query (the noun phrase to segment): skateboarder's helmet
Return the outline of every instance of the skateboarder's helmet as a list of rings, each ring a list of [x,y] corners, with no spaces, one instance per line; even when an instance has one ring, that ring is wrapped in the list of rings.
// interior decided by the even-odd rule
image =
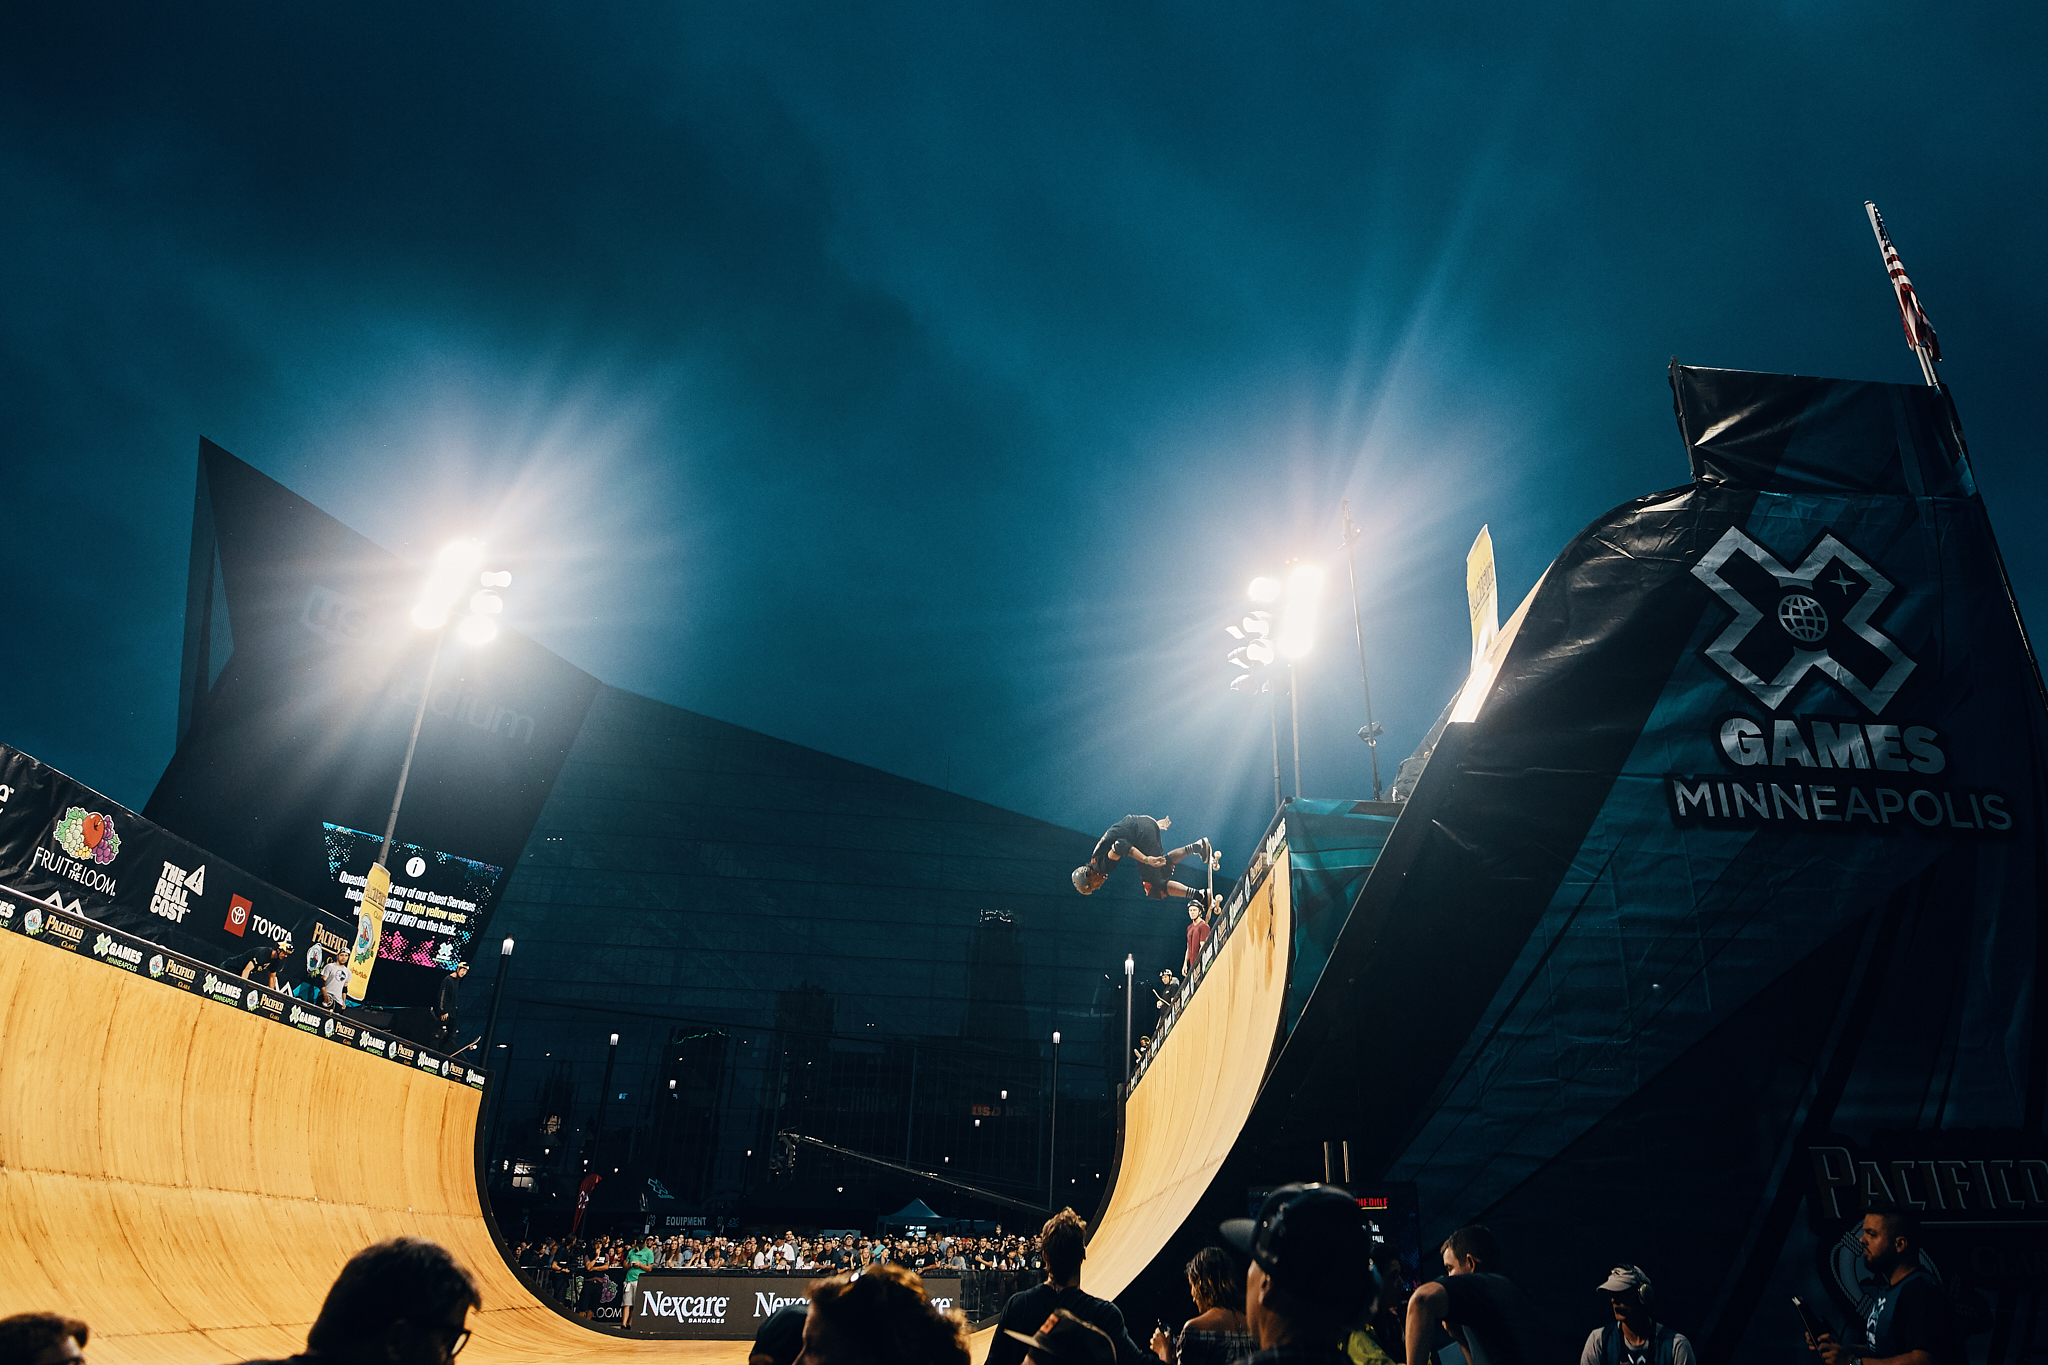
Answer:
[[[1084,896],[1090,895],[1095,888],[1092,879],[1093,870],[1091,864],[1083,864],[1074,869],[1071,879],[1077,892]]]

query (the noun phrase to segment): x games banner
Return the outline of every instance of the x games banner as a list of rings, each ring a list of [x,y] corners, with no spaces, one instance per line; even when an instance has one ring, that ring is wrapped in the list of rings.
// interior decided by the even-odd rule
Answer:
[[[1637,1262],[1657,1281],[1659,1315],[1690,1335],[1707,1363],[1807,1358],[1789,1296],[1860,1311],[1841,1237],[1870,1196],[1919,1201],[1930,1224],[1927,1252],[1987,1364],[2048,1350],[2048,1258],[2018,1254],[2011,1222],[2035,1219],[2048,1051],[2039,1009],[2048,710],[1945,390],[1673,366],[1671,384],[1691,481],[1614,508],[1569,543],[1507,625],[1498,670],[1430,757],[1269,1076],[1232,1173],[1243,1184],[1295,1177],[1331,1139],[1344,1138],[1367,1175],[1417,1182],[1427,1241],[1468,1220],[1492,1226],[1557,1331],[1582,1339],[1607,1267]]]

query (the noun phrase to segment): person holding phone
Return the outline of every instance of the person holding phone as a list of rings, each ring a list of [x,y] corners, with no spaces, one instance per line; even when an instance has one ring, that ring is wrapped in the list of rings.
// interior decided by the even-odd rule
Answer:
[[[1920,1224],[1913,1214],[1891,1201],[1875,1200],[1867,1208],[1859,1233],[1865,1269],[1876,1283],[1859,1342],[1841,1342],[1830,1333],[1807,1333],[1808,1344],[1826,1365],[1965,1365],[1962,1339],[1946,1292],[1920,1264]]]

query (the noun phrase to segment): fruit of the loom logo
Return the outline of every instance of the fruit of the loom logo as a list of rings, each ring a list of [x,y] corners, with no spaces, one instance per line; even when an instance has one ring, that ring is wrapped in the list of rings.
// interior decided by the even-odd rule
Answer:
[[[119,853],[120,841],[110,818],[102,814],[88,812],[82,807],[69,807],[55,829],[54,837],[60,848],[71,857],[101,865],[110,864]]]

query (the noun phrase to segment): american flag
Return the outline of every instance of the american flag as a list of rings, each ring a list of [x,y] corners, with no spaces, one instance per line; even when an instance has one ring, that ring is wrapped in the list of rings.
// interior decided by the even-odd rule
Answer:
[[[1915,289],[1903,268],[1899,255],[1889,237],[1881,215],[1873,202],[1867,201],[1865,205],[1873,229],[1880,244],[1885,266],[1895,291],[1909,345],[1933,362],[1939,362],[1942,358],[1937,336],[1918,299]]]

